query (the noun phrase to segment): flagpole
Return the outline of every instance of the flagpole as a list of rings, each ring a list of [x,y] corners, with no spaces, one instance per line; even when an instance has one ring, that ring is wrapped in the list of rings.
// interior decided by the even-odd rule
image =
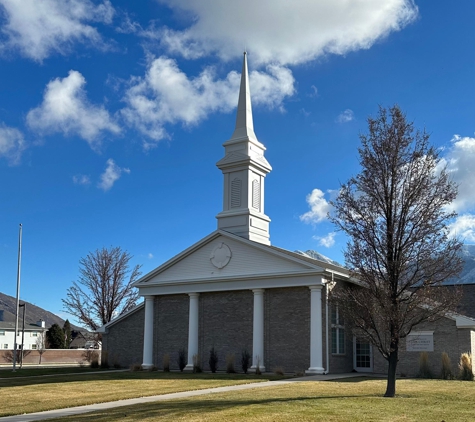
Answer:
[[[19,308],[20,294],[20,284],[21,262],[21,253],[22,231],[22,224],[19,224],[19,237],[18,256],[17,279],[16,307],[15,330],[14,348],[13,355],[13,372],[17,371],[16,370],[17,354],[17,347],[18,325]]]

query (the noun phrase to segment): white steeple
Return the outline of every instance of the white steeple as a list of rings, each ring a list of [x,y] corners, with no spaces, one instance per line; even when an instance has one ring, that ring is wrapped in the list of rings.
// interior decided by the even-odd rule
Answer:
[[[258,141],[254,132],[247,63],[247,56],[245,51],[244,55],[235,129],[231,138],[223,144],[225,148],[225,157],[217,162],[217,166],[224,174],[224,187],[223,210],[217,215],[218,223],[218,228],[257,242],[269,245],[269,217],[264,214],[264,181],[266,174],[270,172],[272,168],[264,157],[265,146]]]

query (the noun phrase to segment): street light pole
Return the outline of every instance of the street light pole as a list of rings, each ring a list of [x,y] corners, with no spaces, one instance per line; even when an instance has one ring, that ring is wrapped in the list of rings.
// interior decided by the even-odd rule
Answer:
[[[22,230],[22,223],[19,226],[19,241],[18,256],[17,279],[16,307],[15,330],[14,348],[13,355],[13,372],[17,371],[16,370],[17,352],[17,347],[18,325],[19,308],[20,292],[20,284],[21,262],[21,252]]]

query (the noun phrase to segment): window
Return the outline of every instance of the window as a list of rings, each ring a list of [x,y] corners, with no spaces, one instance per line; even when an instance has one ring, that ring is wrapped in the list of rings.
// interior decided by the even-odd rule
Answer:
[[[31,347],[32,350],[36,350],[37,349],[37,345],[36,344],[32,344]]]
[[[8,349],[8,344],[4,344],[4,349]]]
[[[0,330],[0,336],[5,336],[5,330]]]
[[[344,322],[343,318],[340,314],[337,306],[332,308],[331,315],[331,326],[332,340],[331,344],[332,348],[332,354],[345,354],[345,335]]]
[[[38,332],[34,331],[35,332],[31,332],[31,336],[34,337],[38,337]]]

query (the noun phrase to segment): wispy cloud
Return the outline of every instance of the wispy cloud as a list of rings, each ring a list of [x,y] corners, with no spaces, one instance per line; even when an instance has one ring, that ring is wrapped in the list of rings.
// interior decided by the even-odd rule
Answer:
[[[127,173],[128,175],[131,171],[127,168],[121,168],[117,166],[113,159],[108,159],[106,168],[104,172],[100,177],[100,181],[97,186],[101,189],[105,191],[110,190],[116,181],[121,177],[122,173]]]
[[[103,49],[108,47],[95,27],[90,23],[101,23],[110,24],[114,14],[114,9],[109,0],[105,0],[97,5],[89,0],[0,0],[0,15],[3,13],[6,22],[0,30],[7,41],[0,47],[0,51],[18,52],[24,56],[40,62],[54,53],[65,54],[69,52],[75,43],[79,43]]]
[[[5,157],[12,166],[20,162],[21,156],[26,147],[26,143],[24,139],[23,133],[19,130],[15,128],[9,127],[2,123],[0,123],[0,157]]]
[[[351,121],[354,120],[354,113],[351,109],[347,109],[340,113],[336,120],[339,123],[346,123]]]
[[[127,105],[121,112],[126,122],[137,129],[150,139],[144,143],[145,150],[154,146],[158,141],[168,137],[165,125],[179,123],[187,125],[194,125],[205,119],[212,112],[230,112],[236,105],[239,87],[240,75],[236,72],[231,72],[223,79],[217,79],[214,68],[210,67],[205,68],[197,77],[189,78],[179,67],[175,60],[165,57],[160,57],[151,61],[144,77],[138,77],[132,78],[124,99]],[[281,108],[283,99],[294,93],[294,79],[290,70],[274,65],[269,65],[265,72],[253,71],[250,76],[250,87],[252,94],[253,104],[266,106],[272,108]]]
[[[81,185],[88,185],[91,183],[90,176],[86,175],[75,175],[74,174],[73,179],[74,184]]]
[[[57,78],[48,83],[44,95],[42,104],[36,108],[30,110],[27,116],[27,122],[30,128],[43,134],[48,133],[61,132],[67,135],[78,135],[87,141],[92,148],[99,148],[101,137],[104,130],[118,135],[121,130],[117,123],[112,119],[108,112],[103,106],[91,104],[87,99],[84,88],[86,81],[80,72],[71,70],[66,78]]]
[[[449,237],[457,237],[466,243],[475,243],[475,215],[468,214],[464,214],[457,217],[455,221],[449,225]]]
[[[321,246],[328,248],[332,247],[335,243],[335,239],[336,232],[331,232],[324,236],[323,237],[317,236],[312,237],[319,242],[317,243]]]

